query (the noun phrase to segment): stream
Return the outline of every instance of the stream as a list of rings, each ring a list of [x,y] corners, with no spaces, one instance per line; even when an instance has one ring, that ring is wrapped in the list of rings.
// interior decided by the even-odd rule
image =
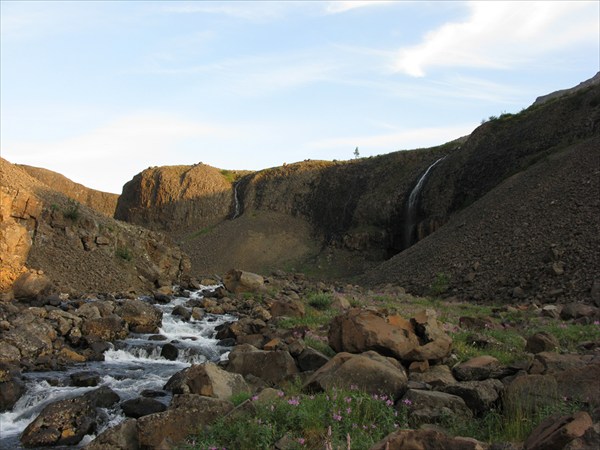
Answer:
[[[230,348],[218,345],[215,328],[224,323],[236,320],[235,316],[206,314],[201,320],[192,319],[185,321],[171,313],[176,306],[183,305],[189,301],[202,298],[202,289],[191,293],[189,298],[176,296],[169,304],[155,305],[163,311],[162,325],[158,333],[150,334],[139,334],[131,333],[126,340],[119,341],[104,353],[105,360],[71,365],[66,371],[34,372],[23,373],[23,377],[27,390],[11,411],[0,414],[0,449],[4,450],[23,449],[18,437],[29,423],[33,421],[45,406],[58,400],[76,397],[103,386],[107,386],[114,390],[123,401],[139,397],[143,392],[152,394],[158,400],[168,405],[172,396],[162,388],[173,374],[193,364],[209,361],[216,362],[227,358]],[[97,434],[123,421],[125,418],[117,403],[114,407],[103,409],[104,417],[100,422]],[[96,387],[75,387],[71,385],[71,375],[82,372],[93,372],[99,375],[100,381]],[[167,343],[175,344],[179,351],[176,360],[167,360],[161,356],[161,347]],[[75,447],[49,447],[55,449],[77,448],[85,445],[94,439],[95,435],[88,435]]]

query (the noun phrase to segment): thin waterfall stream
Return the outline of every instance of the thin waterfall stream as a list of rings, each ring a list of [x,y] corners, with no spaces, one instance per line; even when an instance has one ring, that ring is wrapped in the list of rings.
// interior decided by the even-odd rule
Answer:
[[[419,196],[426,180],[431,170],[440,162],[447,157],[443,156],[430,165],[419,179],[409,196],[406,206],[404,234],[404,248],[408,248],[414,243],[415,237],[418,202]]]
[[[163,313],[162,324],[158,333],[148,334],[131,333],[127,339],[115,343],[104,354],[104,361],[93,361],[72,365],[65,371],[31,372],[22,374],[26,385],[26,392],[18,401],[12,410],[0,414],[0,449],[23,449],[19,437],[28,424],[33,421],[44,407],[55,401],[76,397],[104,386],[108,387],[118,394],[121,402],[151,393],[156,394],[156,399],[168,405],[172,395],[162,389],[171,376],[194,363],[215,362],[226,359],[230,348],[220,345],[215,336],[217,326],[237,320],[233,315],[216,315],[206,313],[202,318],[185,320],[172,314],[175,307],[203,297],[202,290],[190,292],[189,297],[175,297],[169,304],[155,304]],[[104,417],[93,435],[86,436],[77,446],[60,448],[78,448],[84,446],[105,429],[116,425],[126,418],[117,405],[103,410]],[[76,387],[71,384],[71,375],[82,372],[92,372],[99,375],[100,382],[95,387]],[[179,351],[175,360],[169,360],[161,356],[161,347],[167,343],[175,343]]]

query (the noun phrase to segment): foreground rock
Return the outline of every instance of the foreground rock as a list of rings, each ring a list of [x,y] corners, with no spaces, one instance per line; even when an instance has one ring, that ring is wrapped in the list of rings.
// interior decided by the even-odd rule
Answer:
[[[172,446],[181,443],[186,437],[195,433],[203,427],[210,424],[233,409],[233,404],[219,399],[190,394],[176,395],[167,411],[142,417],[137,420],[138,440],[141,449],[156,449],[162,446]]]
[[[240,374],[227,372],[221,369],[212,363],[207,363],[200,365],[194,365],[173,375],[167,383],[164,388],[171,391],[175,394],[194,394],[226,400],[230,400],[232,396],[244,392],[249,392],[250,390],[244,379]]]
[[[238,373],[245,376],[250,374],[259,378],[268,383],[275,385],[288,376],[297,374],[299,371],[293,358],[289,352],[280,350],[276,351],[267,351],[259,350],[247,344],[237,346],[230,352],[227,370],[233,372]]]
[[[407,376],[405,370],[396,360],[382,356],[372,350],[359,355],[347,353],[339,353],[312,375],[303,386],[303,390],[307,392],[320,392],[337,388],[365,390],[367,393],[388,395],[395,399],[401,398],[407,387]]]
[[[26,447],[32,447],[66,445],[74,445],[80,442],[85,435],[93,432],[96,426],[96,413],[91,401],[85,397],[77,397],[77,398],[59,401],[46,406],[39,415],[24,431],[21,436],[21,442]]]
[[[438,431],[430,430],[400,430],[388,436],[384,439],[370,448],[370,450],[393,450],[397,449],[418,450],[484,450],[488,448],[487,445],[474,439],[458,437],[450,437]]]
[[[337,352],[361,353],[371,349],[387,356],[392,356],[404,362],[421,361],[438,361],[450,355],[452,339],[440,329],[435,318],[435,312],[431,310],[422,311],[413,318],[409,320],[396,316],[385,317],[371,310],[352,309],[333,319],[328,336],[330,346]]]
[[[531,434],[527,439],[524,445],[524,450],[541,450],[562,449],[572,441],[583,436],[592,426],[592,420],[587,412],[577,412],[573,414],[560,417],[554,416],[550,417],[542,422]]]

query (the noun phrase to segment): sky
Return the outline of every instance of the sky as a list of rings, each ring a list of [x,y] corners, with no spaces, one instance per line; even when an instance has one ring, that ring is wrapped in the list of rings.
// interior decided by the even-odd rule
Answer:
[[[477,2],[373,1],[225,1],[221,2],[125,1],[1,1],[0,6],[0,155],[8,161],[50,169],[94,189],[121,194],[122,186],[145,168],[153,166],[205,163],[220,168],[257,170],[303,160],[351,160],[357,147],[361,157],[442,144],[471,132],[486,118],[508,112],[513,114],[529,106],[538,96],[577,85],[600,71],[600,3],[596,1]]]

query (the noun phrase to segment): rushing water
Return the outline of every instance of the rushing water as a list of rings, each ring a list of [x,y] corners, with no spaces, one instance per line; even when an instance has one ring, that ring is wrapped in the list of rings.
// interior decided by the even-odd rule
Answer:
[[[239,182],[238,182],[234,184],[234,195],[235,209],[233,217],[232,215],[232,220],[233,220],[240,216],[241,211],[241,207],[238,190],[239,184]]]
[[[191,319],[188,323],[171,314],[174,307],[202,297],[201,291],[191,293],[190,298],[178,297],[167,305],[155,305],[163,311],[162,328],[155,334],[131,334],[128,339],[116,343],[113,348],[105,352],[105,360],[101,362],[90,362],[73,365],[67,371],[37,372],[23,374],[28,391],[19,400],[12,411],[0,414],[0,449],[12,450],[22,448],[19,441],[19,436],[29,423],[34,420],[43,408],[54,401],[76,397],[102,386],[108,386],[118,394],[122,401],[138,397],[145,390],[162,391],[164,385],[173,374],[195,363],[210,361],[218,361],[227,357],[229,348],[219,346],[215,337],[217,325],[236,320],[232,315],[206,315],[200,320]],[[100,383],[95,387],[78,387],[70,386],[70,375],[89,370],[100,375]],[[125,419],[118,406],[103,410],[104,416],[97,434]],[[160,356],[162,344],[173,342],[179,350],[177,359],[172,362]],[[170,396],[166,393],[156,399],[168,404]],[[86,436],[79,446],[89,443],[96,436]],[[162,341],[155,340],[157,334],[164,336]]]
[[[405,230],[404,247],[407,248],[413,244],[415,231],[418,201],[418,197],[431,170],[446,157],[445,156],[440,158],[430,165],[420,178],[410,194],[406,204],[405,225],[404,232]]]

